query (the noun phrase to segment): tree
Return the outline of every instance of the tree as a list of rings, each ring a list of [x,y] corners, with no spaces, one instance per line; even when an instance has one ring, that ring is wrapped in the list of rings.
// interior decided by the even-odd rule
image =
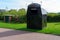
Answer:
[[[13,9],[12,9],[8,11],[8,14],[11,15],[17,16],[17,10]]]
[[[4,16],[2,15],[5,14],[6,10],[2,9],[0,9],[0,16]]]
[[[53,17],[59,15],[56,13],[48,13],[47,16],[49,16]]]
[[[26,15],[26,10],[23,8],[18,10],[18,15],[21,16]]]

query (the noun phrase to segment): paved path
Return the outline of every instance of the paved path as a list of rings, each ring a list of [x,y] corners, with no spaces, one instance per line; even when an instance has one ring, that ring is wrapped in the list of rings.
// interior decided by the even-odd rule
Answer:
[[[16,30],[6,29],[0,28],[0,40],[60,40],[60,36],[51,35],[38,33],[33,32],[21,31]]]

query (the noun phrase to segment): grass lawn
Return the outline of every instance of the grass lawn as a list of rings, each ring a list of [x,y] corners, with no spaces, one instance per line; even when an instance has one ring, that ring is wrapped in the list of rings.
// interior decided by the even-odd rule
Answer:
[[[43,28],[42,30],[38,30],[28,29],[25,27],[27,26],[26,23],[19,24],[15,23],[8,23],[0,22],[0,28],[6,28],[19,30],[31,31],[36,32],[44,33],[51,34],[60,35],[60,22],[52,23],[47,23],[47,27]]]

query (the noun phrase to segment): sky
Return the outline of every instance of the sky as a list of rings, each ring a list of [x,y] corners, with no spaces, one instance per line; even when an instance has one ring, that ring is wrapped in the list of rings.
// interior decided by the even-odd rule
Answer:
[[[47,12],[60,12],[60,0],[0,0],[0,9],[18,9],[23,8],[27,9],[27,6],[32,3],[39,3],[43,9],[44,8]]]

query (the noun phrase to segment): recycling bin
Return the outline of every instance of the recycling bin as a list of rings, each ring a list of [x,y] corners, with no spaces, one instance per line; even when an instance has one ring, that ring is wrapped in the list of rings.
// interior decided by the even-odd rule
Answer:
[[[44,17],[43,18],[42,9],[41,9],[41,5],[37,3],[32,3],[32,4],[28,5],[28,8],[27,8],[27,28],[29,28],[29,29],[40,29],[41,30],[46,25],[46,22],[45,19],[43,19]],[[46,18],[46,17],[45,18]]]

